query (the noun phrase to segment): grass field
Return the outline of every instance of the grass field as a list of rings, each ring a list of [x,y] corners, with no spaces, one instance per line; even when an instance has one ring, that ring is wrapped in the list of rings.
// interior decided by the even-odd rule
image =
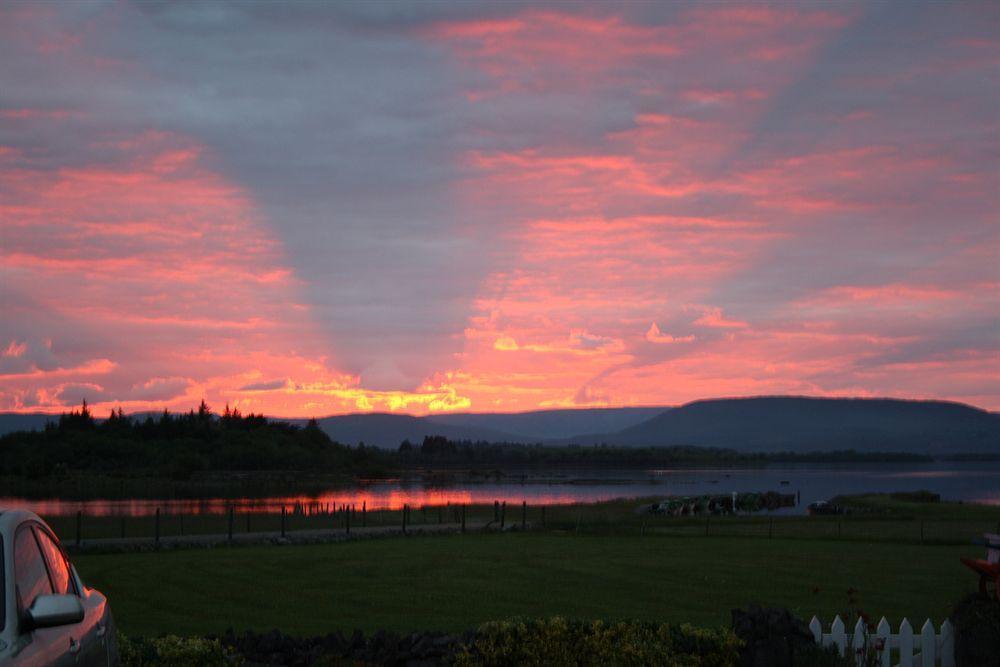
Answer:
[[[815,613],[827,620],[847,607],[847,588],[857,588],[865,610],[898,624],[902,617],[943,619],[955,601],[976,587],[976,578],[958,562],[959,556],[981,556],[983,547],[797,538],[683,536],[653,533],[620,535],[550,531],[540,532],[376,539],[325,545],[233,548],[77,556],[73,559],[85,580],[108,594],[121,629],[130,634],[157,635],[162,633],[201,634],[233,629],[279,629],[292,634],[318,634],[336,630],[465,630],[487,620],[519,615],[536,616],[562,615],[584,618],[634,618],[728,626],[730,609],[754,602],[785,606],[806,619]]]

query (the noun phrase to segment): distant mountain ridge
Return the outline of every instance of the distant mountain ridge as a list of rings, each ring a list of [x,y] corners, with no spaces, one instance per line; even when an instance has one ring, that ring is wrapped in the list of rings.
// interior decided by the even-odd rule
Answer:
[[[513,413],[448,413],[432,415],[426,418],[433,423],[488,429],[505,432],[534,441],[567,438],[582,433],[597,433],[614,432],[633,426],[662,413],[671,408],[661,407],[587,408],[555,409]]]
[[[16,431],[29,430],[42,430],[48,422],[57,422],[60,415],[56,415],[41,413],[6,413],[0,413],[0,435]]]
[[[962,403],[892,399],[824,398],[774,396],[699,400],[679,407],[591,408],[534,411],[518,413],[450,413],[420,417],[386,413],[362,413],[319,418],[320,427],[333,439],[352,446],[358,443],[396,449],[404,439],[419,444],[425,436],[440,435],[449,439],[496,442],[634,446],[669,446],[684,445],[766,452],[782,451],[809,452],[845,449],[942,455],[950,453],[1000,453],[1000,416]],[[59,419],[53,415],[0,413],[0,434],[16,430],[43,428],[46,421]],[[290,419],[294,423],[304,424],[306,420]]]
[[[887,399],[782,397],[755,397],[696,401],[665,412],[644,422],[614,433],[577,436],[568,440],[583,444],[604,442],[625,446],[662,446],[685,445],[729,448],[741,451],[789,451],[804,452],[840,449],[941,454],[952,452],[1000,452],[1000,416],[965,404],[949,402]]]

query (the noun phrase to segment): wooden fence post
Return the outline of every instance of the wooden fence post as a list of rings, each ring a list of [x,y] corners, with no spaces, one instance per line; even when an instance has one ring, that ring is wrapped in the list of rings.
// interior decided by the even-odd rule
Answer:
[[[891,627],[886,618],[883,616],[877,626],[875,634],[875,638],[880,641],[884,648],[880,659],[881,667],[891,667],[892,663],[891,658],[891,651],[892,647],[891,638]]]
[[[838,653],[842,656],[844,656],[847,643],[847,639],[845,629],[845,625],[842,619],[837,614],[831,626],[831,643],[837,647]]]
[[[941,640],[940,644],[941,652],[941,667],[955,667],[955,633],[954,628],[948,619],[941,624]]]
[[[346,534],[349,535],[351,531],[351,513],[352,515],[351,507],[348,507],[346,514],[345,529]]]
[[[914,638],[913,631],[908,619],[904,618],[901,623],[898,636],[899,658],[901,666],[912,667],[912,659],[914,644]]]
[[[506,501],[503,501],[500,511],[500,527],[502,531],[505,525],[505,519]]]
[[[80,547],[82,539],[82,533],[81,535],[82,525],[82,510],[78,510],[76,517],[76,546]]]
[[[403,534],[406,534],[407,524],[407,504],[404,503],[403,507],[401,511],[402,519],[401,518],[402,524],[402,530]]]
[[[499,501],[495,500],[494,505],[494,522],[498,522],[500,520],[500,516]]]
[[[463,504],[461,510],[461,532],[464,534],[466,530],[466,506],[467,505]]]
[[[286,507],[282,504],[281,511],[281,520],[280,524],[281,530],[281,536],[283,539],[286,535]]]
[[[936,635],[934,627],[929,618],[925,622],[921,629],[921,660],[923,667],[934,667],[936,662]]]
[[[813,635],[814,638],[817,643],[822,646],[823,640],[822,624],[816,616],[813,617],[808,626]]]
[[[366,501],[363,501],[362,508],[362,528],[366,528],[367,524],[367,514]]]
[[[250,507],[247,507],[246,512],[246,532],[249,533],[251,532],[251,511]]]

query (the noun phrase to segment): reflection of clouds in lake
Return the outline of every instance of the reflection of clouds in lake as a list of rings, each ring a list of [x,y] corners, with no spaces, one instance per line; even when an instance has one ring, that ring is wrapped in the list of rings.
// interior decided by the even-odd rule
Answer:
[[[44,516],[70,515],[81,509],[87,516],[152,516],[159,507],[165,514],[224,514],[232,504],[239,513],[277,512],[282,505],[308,512],[346,505],[373,510],[399,510],[405,503],[411,507],[471,504],[489,504],[498,501],[518,505],[525,501],[531,506],[597,502],[618,499],[663,498],[671,496],[776,491],[783,493],[801,493],[799,507],[778,510],[778,514],[802,514],[809,503],[843,494],[926,490],[940,494],[943,500],[1000,505],[1000,464],[993,462],[939,462],[901,467],[878,464],[847,466],[840,464],[783,465],[760,468],[672,468],[627,470],[591,469],[508,472],[507,477],[484,480],[406,475],[394,479],[366,480],[354,486],[332,486],[312,494],[296,492],[257,498],[180,500],[135,499],[77,501],[52,499],[34,500],[0,497],[0,506],[28,508]]]

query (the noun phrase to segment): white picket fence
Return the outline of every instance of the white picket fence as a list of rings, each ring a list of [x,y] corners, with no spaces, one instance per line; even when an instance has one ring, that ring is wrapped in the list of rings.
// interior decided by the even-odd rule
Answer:
[[[883,667],[954,667],[954,628],[947,619],[942,623],[939,634],[928,618],[917,635],[907,619],[902,620],[898,633],[893,633],[888,621],[883,617],[869,638],[869,643],[873,644],[881,640],[884,647],[879,664]],[[852,635],[848,635],[844,621],[836,615],[829,632],[824,634],[821,622],[814,616],[808,625],[817,642],[824,646],[835,645],[843,656],[848,649],[853,653],[864,644],[865,624],[860,618],[857,622]]]

